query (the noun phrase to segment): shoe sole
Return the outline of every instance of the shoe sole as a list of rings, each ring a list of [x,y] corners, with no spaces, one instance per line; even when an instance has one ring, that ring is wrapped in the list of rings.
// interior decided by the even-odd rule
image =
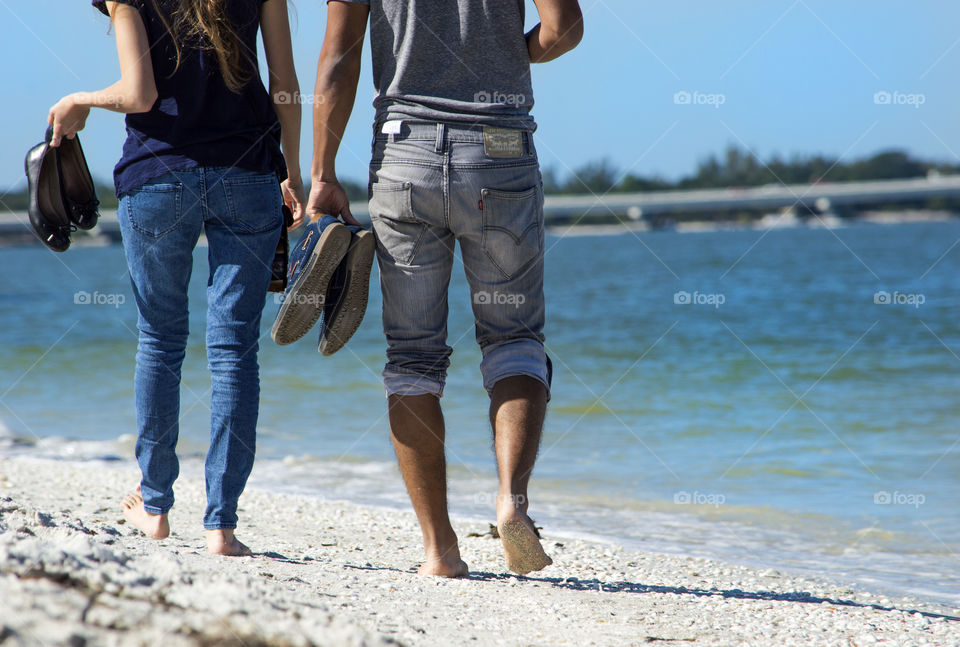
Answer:
[[[358,233],[345,258],[348,270],[348,280],[344,296],[344,301],[336,318],[325,329],[318,346],[318,351],[325,356],[330,356],[342,348],[358,329],[363,320],[368,302],[370,277],[375,250],[375,239],[373,234],[367,230]]]
[[[319,319],[323,311],[324,299],[330,279],[349,248],[352,234],[344,225],[337,223],[328,226],[322,233],[319,241],[306,261],[307,265],[284,298],[277,316],[271,330],[271,338],[279,345],[288,345],[304,337]]]

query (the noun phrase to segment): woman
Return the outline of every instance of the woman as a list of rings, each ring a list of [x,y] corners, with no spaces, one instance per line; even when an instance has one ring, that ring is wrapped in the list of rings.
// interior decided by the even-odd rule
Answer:
[[[122,79],[102,91],[67,95],[49,110],[54,146],[82,129],[92,106],[126,113],[127,139],[114,174],[124,247],[139,314],[139,338],[135,383],[138,430],[136,454],[143,476],[139,488],[123,500],[124,517],[154,540],[169,535],[168,513],[174,503],[173,484],[180,470],[175,450],[178,434],[180,375],[188,333],[188,287],[197,237],[204,231],[208,242],[209,272],[206,346],[212,379],[210,448],[206,460],[207,505],[204,518],[208,551],[220,555],[250,555],[250,550],[235,538],[237,503],[253,464],[259,401],[258,343],[262,310],[282,225],[282,201],[292,205],[297,227],[302,220],[304,199],[299,166],[300,106],[291,46],[286,0],[94,0],[93,5],[111,17],[117,43]],[[270,77],[270,95],[260,80],[256,54],[257,30],[261,30]]]

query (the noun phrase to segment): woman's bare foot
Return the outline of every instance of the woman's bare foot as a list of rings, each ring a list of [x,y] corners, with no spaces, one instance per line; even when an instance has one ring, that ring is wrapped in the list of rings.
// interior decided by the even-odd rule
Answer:
[[[123,514],[126,520],[146,534],[150,538],[158,540],[163,539],[169,536],[170,530],[167,514],[154,514],[146,512],[139,485],[135,492],[125,495],[122,501]]]
[[[523,575],[531,572],[540,570],[553,563],[551,558],[546,554],[536,533],[533,524],[525,512],[526,502],[525,496],[522,505],[518,505],[503,501],[498,501],[498,520],[497,527],[504,550],[508,569],[513,572]]]
[[[218,555],[229,556],[251,556],[252,552],[247,546],[235,538],[233,529],[206,530],[207,544],[207,549],[209,553]]]

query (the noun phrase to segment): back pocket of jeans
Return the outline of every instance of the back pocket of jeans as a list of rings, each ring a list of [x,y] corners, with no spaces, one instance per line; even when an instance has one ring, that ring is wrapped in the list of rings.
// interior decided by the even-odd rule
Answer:
[[[411,198],[412,184],[408,182],[400,183],[377,182],[372,184],[369,206],[371,219],[376,237],[383,251],[399,265],[408,265],[413,264],[427,226],[414,216]]]
[[[489,259],[507,279],[512,279],[528,266],[533,260],[539,257],[542,251],[541,200],[539,188],[533,187],[524,191],[506,191],[487,189],[481,190],[482,202],[482,248]]]
[[[131,225],[135,230],[149,237],[159,238],[176,229],[182,217],[182,199],[183,185],[179,183],[158,183],[154,184],[146,184],[130,194],[128,200],[128,213]]]
[[[261,233],[280,228],[282,220],[282,199],[277,178],[274,174],[252,174],[224,178],[222,182],[227,204],[228,214],[224,216],[219,214],[221,222],[237,233]]]

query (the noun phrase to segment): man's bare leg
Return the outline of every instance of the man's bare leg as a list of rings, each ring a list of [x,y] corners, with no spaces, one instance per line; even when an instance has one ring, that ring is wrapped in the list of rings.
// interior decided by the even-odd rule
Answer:
[[[233,529],[206,529],[207,548],[208,552],[212,554],[227,556],[251,556],[252,552],[247,546],[235,538]]]
[[[524,574],[544,568],[553,562],[544,551],[527,514],[528,504],[528,484],[536,461],[546,409],[547,394],[544,385],[536,379],[524,375],[504,378],[495,384],[491,399],[490,418],[494,433],[499,482],[497,502],[497,526],[504,549],[508,568],[513,572]]]
[[[158,540],[166,538],[171,533],[167,514],[152,514],[145,510],[140,487],[139,485],[135,491],[124,496],[122,503],[123,514],[126,520],[146,534],[150,538]]]
[[[402,396],[392,395],[388,402],[391,433],[403,478],[422,531],[426,559],[419,570],[419,574],[449,577],[467,576],[469,569],[460,556],[457,538],[449,519],[447,505],[446,470],[444,445],[445,433],[444,419],[438,398],[432,395]]]

